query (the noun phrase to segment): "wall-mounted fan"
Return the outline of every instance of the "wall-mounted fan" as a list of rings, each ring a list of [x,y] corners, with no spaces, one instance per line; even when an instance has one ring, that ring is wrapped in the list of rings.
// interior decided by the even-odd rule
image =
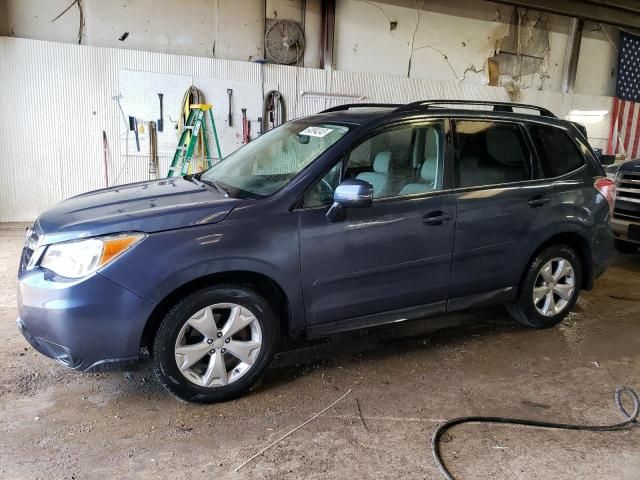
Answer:
[[[265,50],[267,59],[276,63],[288,65],[297,63],[303,55],[305,43],[303,30],[299,24],[295,22],[286,20],[274,20],[268,27],[265,34]]]

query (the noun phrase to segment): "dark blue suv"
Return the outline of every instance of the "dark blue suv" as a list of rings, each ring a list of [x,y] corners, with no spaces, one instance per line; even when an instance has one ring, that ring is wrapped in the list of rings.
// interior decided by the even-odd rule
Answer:
[[[349,330],[417,319],[481,304],[504,303],[516,321],[539,329],[559,323],[572,308],[581,289],[589,289],[604,270],[614,240],[609,224],[614,198],[614,183],[606,177],[581,129],[539,107],[500,103],[483,104],[450,100],[417,102],[405,105],[367,104],[339,106],[310,117],[291,121],[259,137],[203,173],[110,188],[72,197],[41,215],[29,231],[19,270],[19,328],[36,350],[75,370],[90,371],[129,369],[150,356],[159,379],[170,392],[188,401],[211,402],[237,397],[257,382],[282,338],[323,336]]]

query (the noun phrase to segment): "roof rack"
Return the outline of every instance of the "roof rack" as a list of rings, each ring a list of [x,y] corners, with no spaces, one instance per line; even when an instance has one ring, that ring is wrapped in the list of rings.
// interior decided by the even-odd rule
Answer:
[[[506,112],[513,113],[513,108],[518,108],[538,111],[541,116],[557,118],[552,112],[547,109],[533,105],[503,102],[484,101],[464,100],[428,100],[414,102],[403,105],[396,109],[396,112],[415,110],[422,109],[427,109],[431,106],[440,105],[474,105],[493,106],[493,111],[498,112]]]
[[[353,104],[345,104],[332,107],[324,110],[319,113],[325,113],[348,110],[358,108],[401,108],[404,106],[400,104],[382,103],[357,103]]]

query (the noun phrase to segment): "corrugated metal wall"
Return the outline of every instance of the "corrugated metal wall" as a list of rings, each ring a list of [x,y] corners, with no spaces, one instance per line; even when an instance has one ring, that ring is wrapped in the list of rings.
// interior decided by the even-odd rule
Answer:
[[[104,186],[102,131],[106,132],[110,149],[111,167],[127,162],[119,142],[121,115],[112,97],[119,93],[119,71],[125,69],[172,74],[184,74],[243,82],[260,82],[260,66],[253,63],[83,46],[5,37],[0,37],[0,157],[2,164],[0,179],[0,221],[32,221],[40,212],[67,197]],[[420,99],[445,98],[508,100],[506,92],[501,88],[370,74],[268,65],[264,66],[264,84],[276,85],[286,98],[288,118],[311,114],[341,101],[305,98],[300,94],[306,91],[366,95],[366,101],[402,103]],[[566,116],[572,108],[609,110],[612,98],[523,90],[520,101],[547,107],[559,116]],[[146,179],[147,162],[138,162],[119,176],[119,183]],[[602,123],[588,126],[591,139],[595,146],[603,144],[608,131],[608,115]],[[117,172],[111,172],[112,181]]]

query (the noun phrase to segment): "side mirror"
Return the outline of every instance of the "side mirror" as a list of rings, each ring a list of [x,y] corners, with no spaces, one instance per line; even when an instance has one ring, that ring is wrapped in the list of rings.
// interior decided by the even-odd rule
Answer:
[[[333,196],[334,202],[327,213],[327,217],[330,221],[335,222],[344,219],[345,213],[345,209],[350,208],[362,208],[371,206],[373,198],[373,188],[371,184],[362,180],[352,179],[347,179],[340,184],[335,190]]]

